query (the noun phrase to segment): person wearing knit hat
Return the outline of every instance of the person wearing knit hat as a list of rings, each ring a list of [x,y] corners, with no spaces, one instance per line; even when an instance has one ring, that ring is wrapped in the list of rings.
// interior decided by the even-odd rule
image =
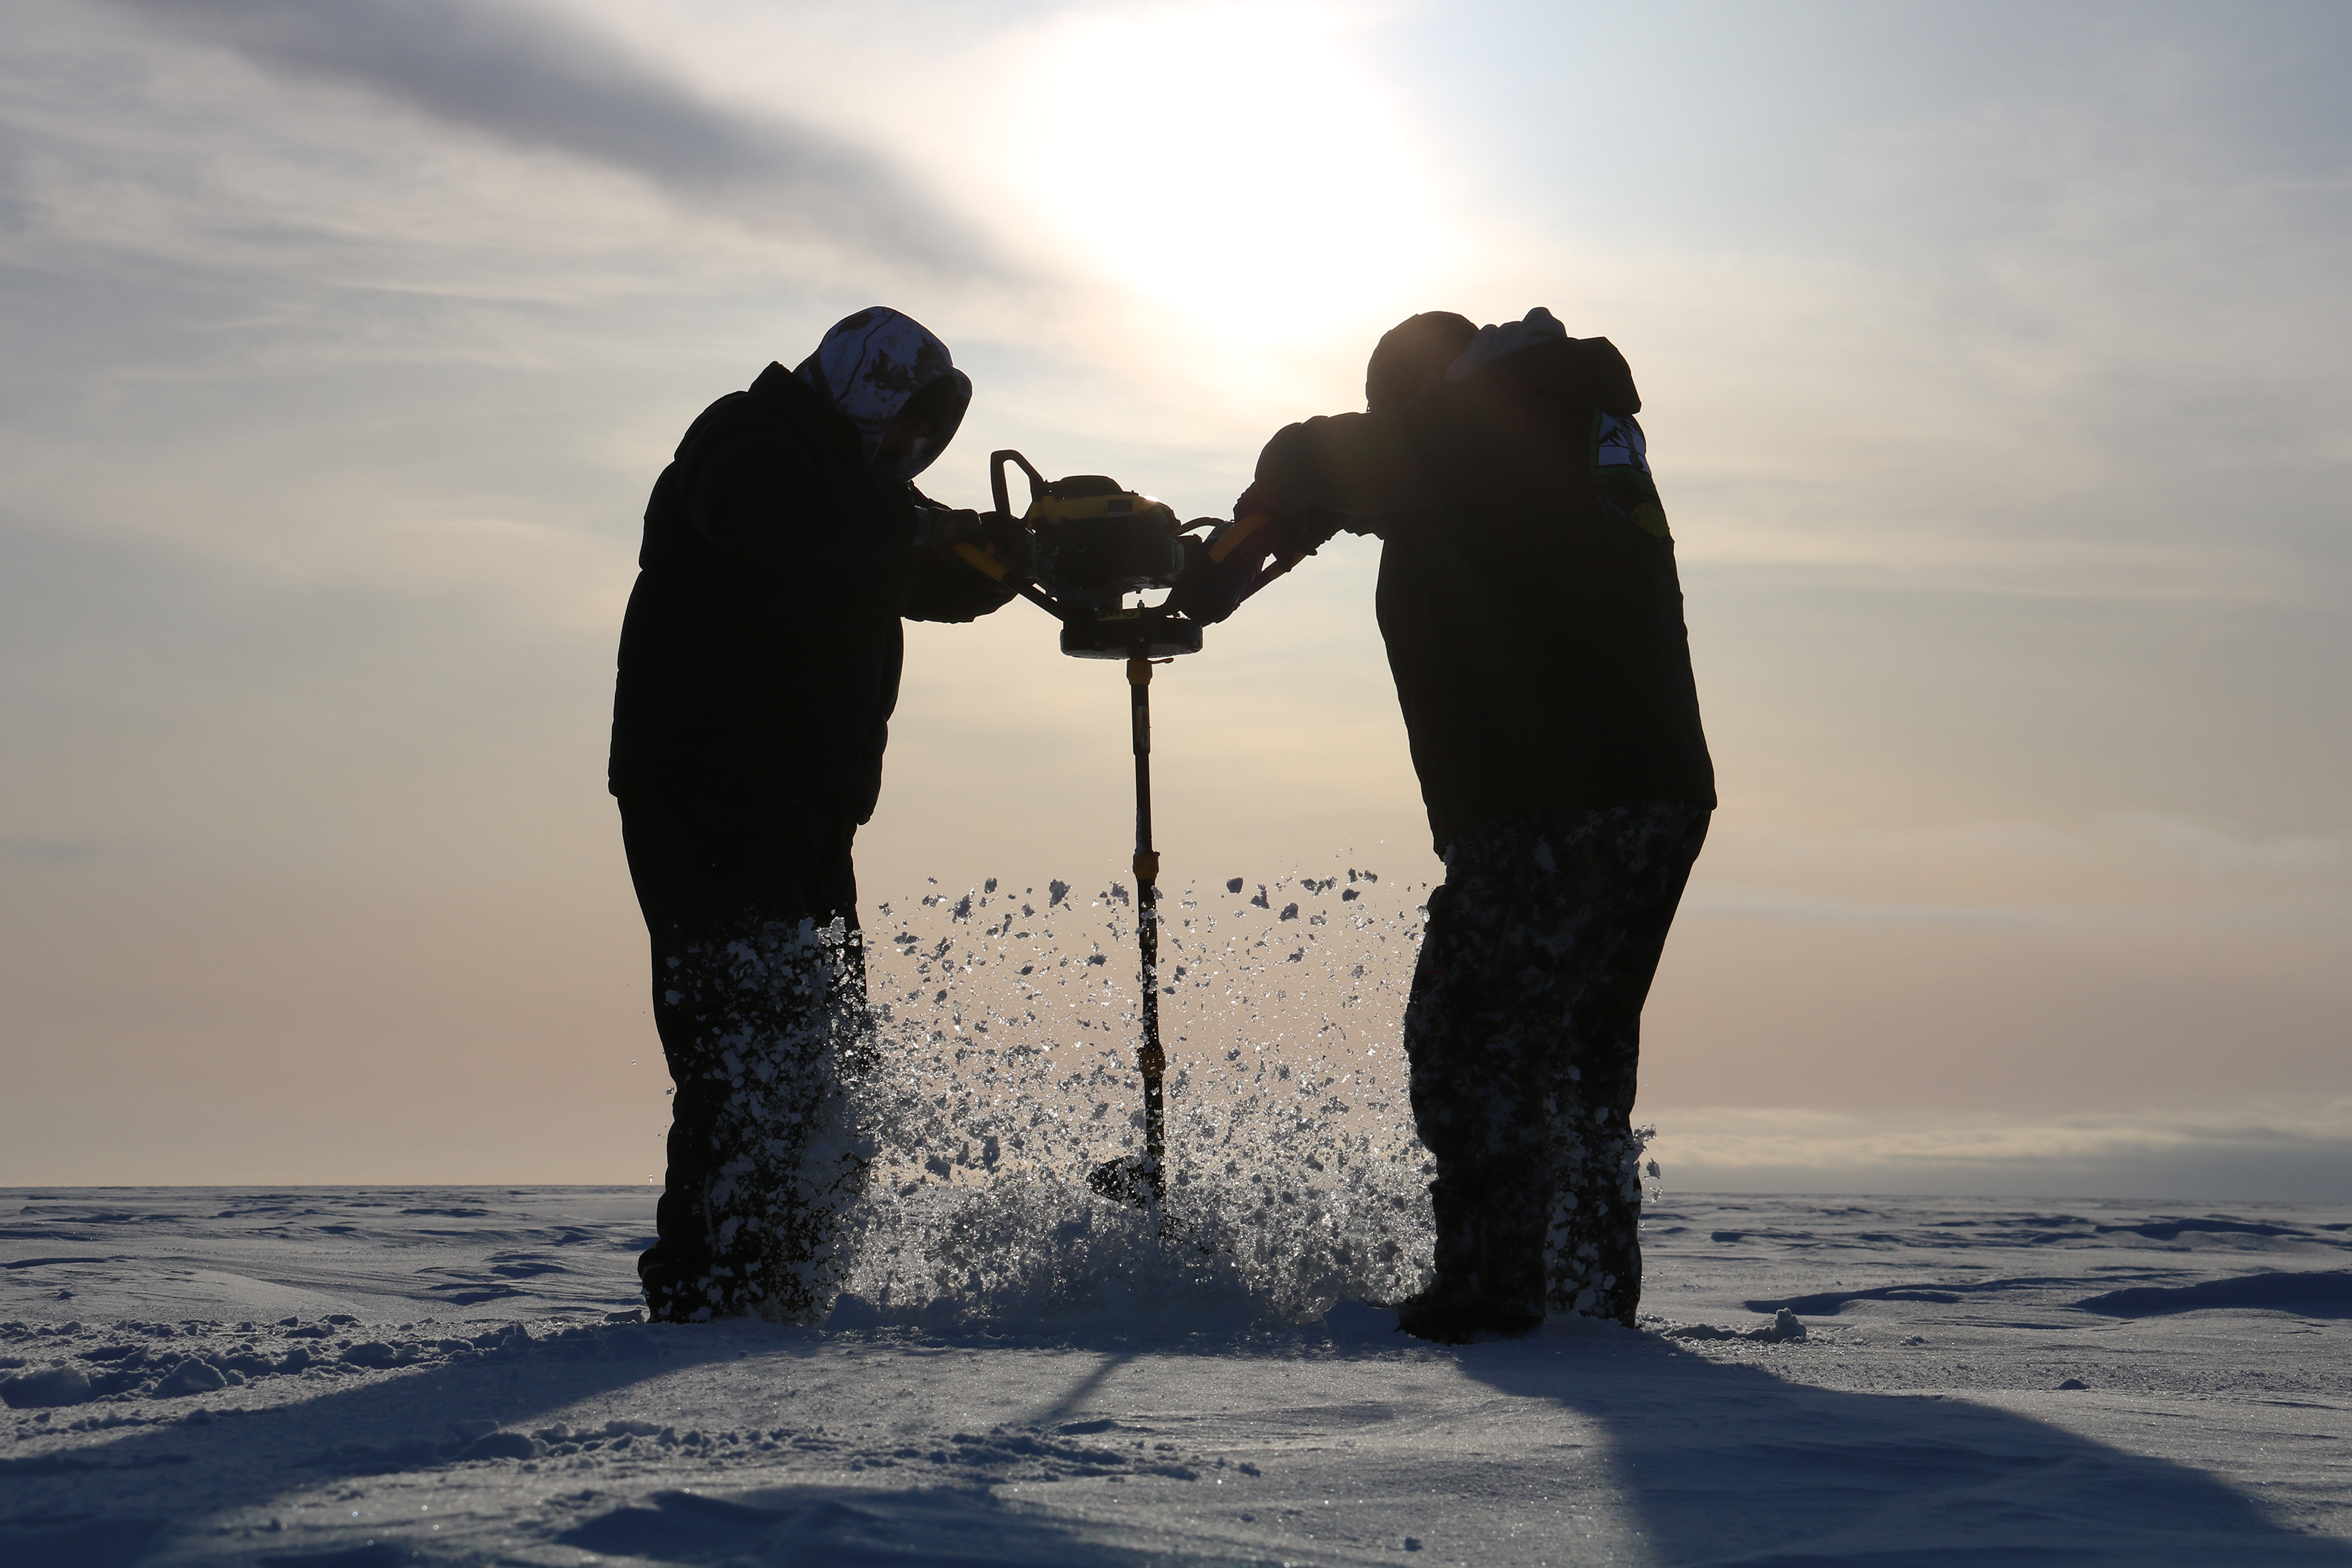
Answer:
[[[997,608],[1012,595],[946,552],[981,521],[932,504],[910,484],[952,439],[972,393],[940,339],[900,311],[875,306],[836,322],[796,371],[772,363],[745,390],[723,395],[693,422],[647,504],[639,573],[622,629],[607,783],[618,801],[628,868],[650,933],[655,1022],[675,1087],[656,1239],[638,1262],[650,1317],[686,1322],[753,1312],[789,1323],[819,1321],[837,1284],[836,1215],[861,1188],[866,1155],[842,1089],[869,1047],[851,844],[875,809],[903,657],[903,619],[965,621]]]
[[[1631,368],[1606,338],[1575,339],[1540,307],[1517,321],[1480,327],[1451,311],[1416,313],[1381,338],[1366,371],[1367,409],[1284,427],[1265,446],[1235,514],[1275,519],[1220,566],[1234,582],[1255,583],[1265,552],[1317,544],[1341,528],[1383,540],[1376,605],[1444,881],[1433,894],[1403,1030],[1417,1129],[1433,1158],[1434,1277],[1399,1313],[1402,1330],[1445,1342],[1528,1331],[1551,1318],[1635,1321],[1641,1286],[1642,1137],[1632,1127],[1641,1010],[1717,797],[1690,661],[1671,531],[1651,472]],[[1190,598],[1200,619],[1230,614],[1236,595],[1203,584]]]

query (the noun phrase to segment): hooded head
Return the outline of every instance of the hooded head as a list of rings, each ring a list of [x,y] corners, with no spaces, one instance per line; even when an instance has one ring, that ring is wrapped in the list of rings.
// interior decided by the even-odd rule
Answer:
[[[1492,362],[1519,351],[1547,343],[1569,342],[1565,328],[1545,307],[1536,307],[1521,321],[1480,327],[1445,370],[1444,379],[1449,382],[1467,377]]]
[[[1366,394],[1368,406],[1378,411],[1410,399],[1436,383],[1479,331],[1468,319],[1448,310],[1416,313],[1381,337],[1367,367]]]
[[[858,431],[867,461],[887,476],[909,480],[930,465],[954,437],[971,396],[970,379],[953,367],[947,345],[917,321],[895,310],[876,306],[847,316],[826,332],[814,353],[794,373],[845,416]]]

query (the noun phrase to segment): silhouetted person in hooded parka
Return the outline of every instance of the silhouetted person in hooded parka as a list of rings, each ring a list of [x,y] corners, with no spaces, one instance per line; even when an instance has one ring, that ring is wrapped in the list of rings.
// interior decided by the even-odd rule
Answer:
[[[1577,340],[1540,308],[1521,321],[1481,329],[1452,311],[1414,315],[1381,339],[1367,369],[1367,410],[1287,426],[1267,443],[1234,516],[1273,515],[1276,524],[1177,597],[1201,619],[1220,619],[1271,550],[1307,551],[1341,528],[1383,539],[1377,607],[1444,880],[1433,895],[1403,1031],[1418,1132],[1434,1158],[1435,1279],[1400,1315],[1406,1331],[1443,1341],[1528,1331],[1551,1316],[1634,1321],[1640,1293],[1641,1144],[1632,1132],[1641,1009],[1717,796],[1691,670],[1674,547],[1650,469],[1631,370],[1606,338]]]
[[[790,1322],[811,1321],[835,1293],[836,1216],[860,1188],[866,1155],[845,1112],[843,1083],[869,1048],[851,843],[874,809],[902,664],[902,618],[966,621],[1004,604],[1011,595],[952,558],[945,547],[977,531],[977,518],[931,504],[910,483],[950,442],[969,404],[971,386],[939,338],[902,313],[876,307],[841,321],[795,371],[772,363],[746,390],[723,396],[696,419],[656,484],[646,510],[639,574],[622,631],[608,781],[618,800],[629,868],[652,940],[654,1015],[676,1090],[656,1242],[638,1264],[651,1317],[676,1322],[751,1312]]]

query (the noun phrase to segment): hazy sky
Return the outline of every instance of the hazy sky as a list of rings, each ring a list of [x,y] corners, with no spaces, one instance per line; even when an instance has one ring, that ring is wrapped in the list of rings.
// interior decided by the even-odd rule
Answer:
[[[1538,303],[1629,355],[1676,540],[1722,806],[1650,1008],[1642,1110],[1683,1184],[2242,1196],[2352,1194],[2352,554],[2351,11],[2326,5],[1055,5],[7,0],[0,76],[0,584],[1,1182],[643,1181],[667,1108],[641,982],[643,940],[602,777],[613,652],[646,489],[693,414],[861,304],[894,303],[942,334],[979,390],[932,493],[983,505],[985,453],[1016,445],[1050,471],[1108,471],[1194,515],[1223,512],[1277,425],[1356,405],[1372,339],[1418,309],[1506,320]],[[1360,862],[1408,881],[1436,874],[1370,605],[1377,545],[1342,541],[1160,678],[1160,834],[1171,882]],[[914,628],[881,810],[858,846],[869,900],[927,885],[1108,874],[1129,837],[1122,685],[1107,668],[1056,658],[1044,620],[1020,605],[972,628]]]

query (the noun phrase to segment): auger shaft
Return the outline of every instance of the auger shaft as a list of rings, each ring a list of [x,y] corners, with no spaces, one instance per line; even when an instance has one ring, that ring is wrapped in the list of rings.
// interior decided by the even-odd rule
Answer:
[[[1138,881],[1142,1038],[1136,1056],[1144,1088],[1146,1181],[1155,1199],[1164,1189],[1164,1153],[1163,1080],[1166,1058],[1160,1039],[1159,1015],[1157,881],[1160,862],[1152,838],[1150,763],[1150,733],[1149,693],[1152,661],[1137,656],[1128,660],[1136,786],[1136,849],[1132,867]]]

